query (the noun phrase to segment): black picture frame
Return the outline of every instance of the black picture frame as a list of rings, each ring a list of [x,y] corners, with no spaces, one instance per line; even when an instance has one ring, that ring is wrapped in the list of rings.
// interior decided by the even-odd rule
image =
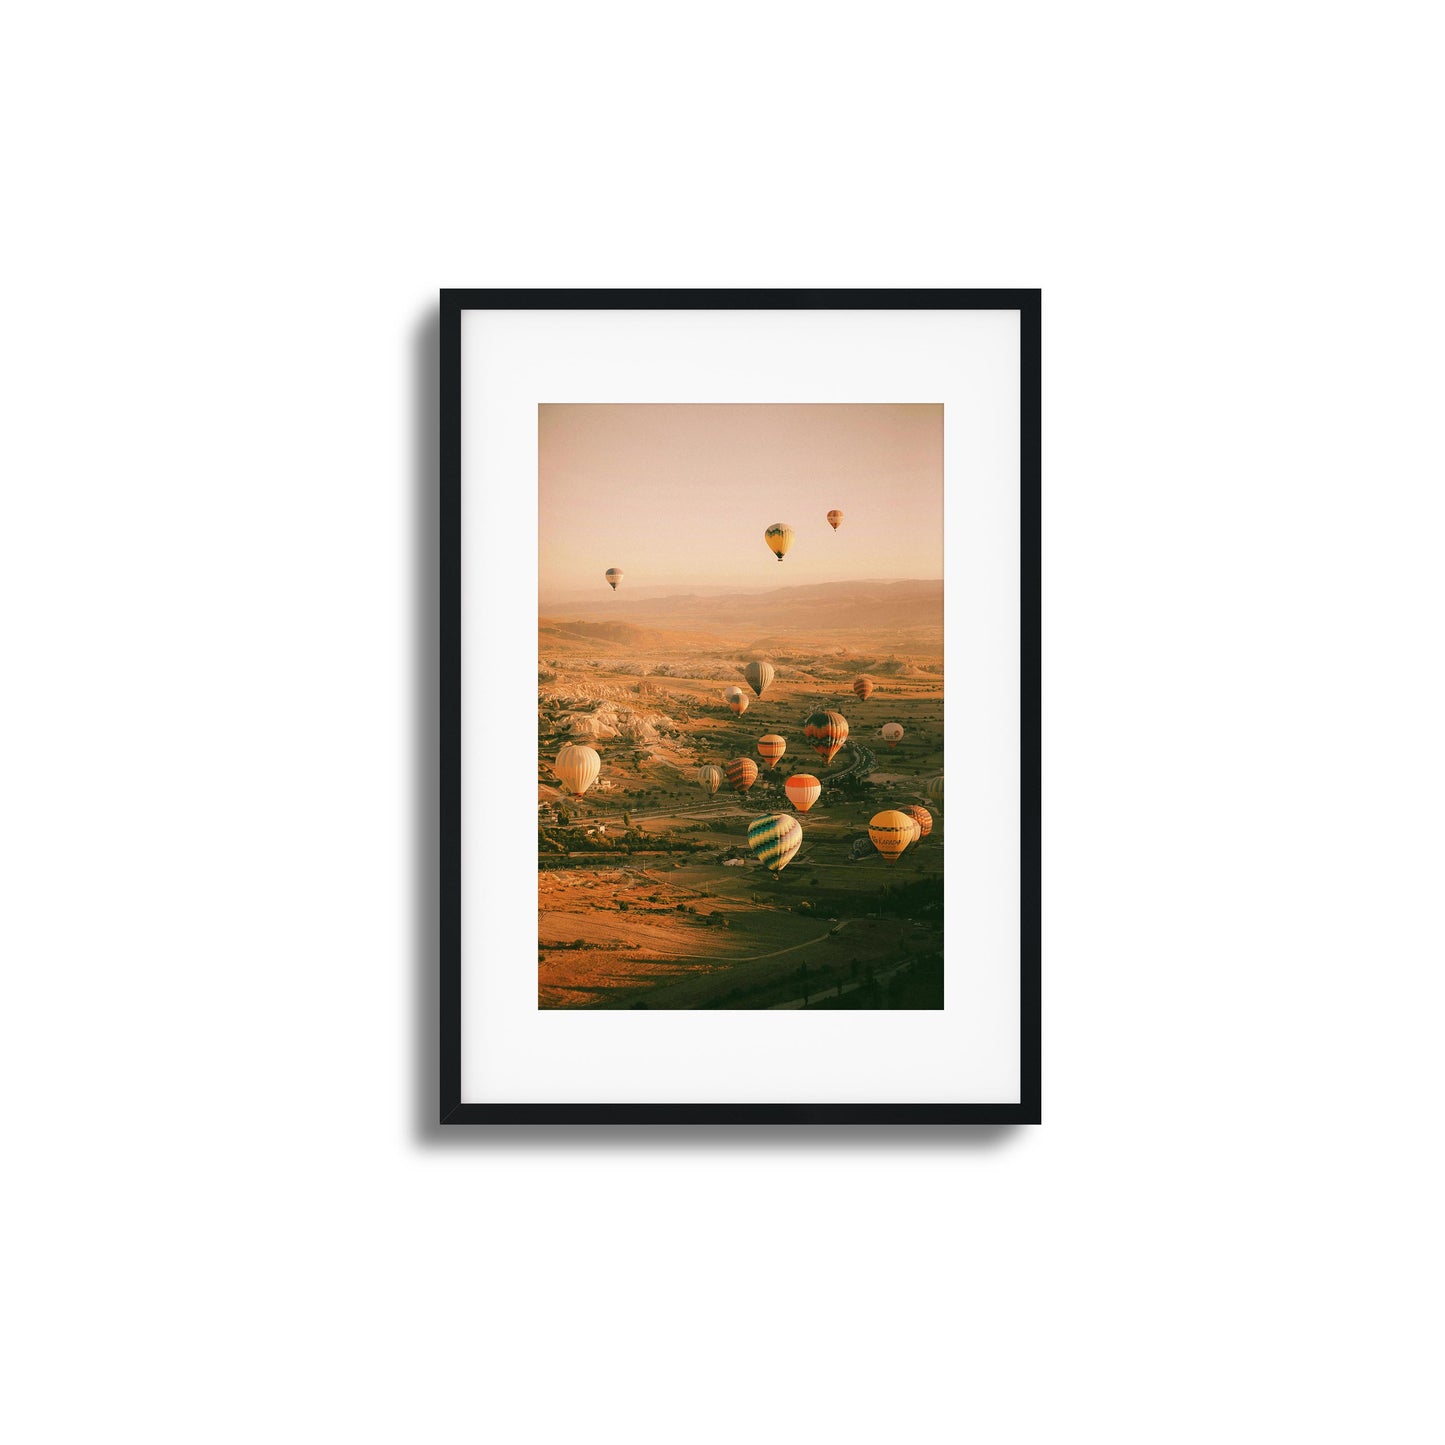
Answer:
[[[1040,673],[1041,291],[1036,289],[852,290],[621,290],[443,289],[440,294],[440,970],[440,1122],[447,1125],[648,1124],[1004,1125],[1041,1123]],[[464,1102],[461,1097],[461,586],[461,330],[464,311],[543,309],[1011,310],[1020,315],[1020,636],[1021,640],[1020,837],[1020,1097],[1017,1103],[683,1104],[590,1103],[502,1104]]]

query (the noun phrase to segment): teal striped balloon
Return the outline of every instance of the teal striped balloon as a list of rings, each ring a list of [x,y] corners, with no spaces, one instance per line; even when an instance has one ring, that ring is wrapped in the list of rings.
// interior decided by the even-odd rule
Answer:
[[[757,818],[751,822],[748,829],[748,843],[753,854],[771,870],[781,872],[797,852],[802,840],[803,830],[797,819],[791,815],[775,814]]]

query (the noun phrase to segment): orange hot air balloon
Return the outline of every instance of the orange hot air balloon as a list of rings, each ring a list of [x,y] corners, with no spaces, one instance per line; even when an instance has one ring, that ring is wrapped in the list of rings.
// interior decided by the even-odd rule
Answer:
[[[757,780],[759,773],[758,767],[749,757],[739,757],[726,764],[727,779],[737,793],[745,795]]]
[[[917,825],[913,819],[899,810],[885,810],[875,815],[869,822],[869,839],[880,854],[890,863],[896,860],[913,840]]]
[[[871,678],[865,675],[861,675],[854,681],[853,690],[856,696],[862,701],[866,701],[876,689],[876,684]]]
[[[783,755],[786,750],[786,743],[784,738],[777,734],[767,734],[758,739],[757,748],[758,753],[768,764],[769,770],[774,770],[778,761]]]
[[[817,777],[807,774],[794,774],[785,781],[784,790],[789,802],[799,812],[807,812],[822,794],[822,785]]]
[[[827,520],[835,532],[844,518],[844,513],[840,510],[835,509],[829,511],[826,515]]]
[[[900,810],[913,820],[920,829],[920,839],[928,837],[932,830],[932,815],[928,810],[920,806],[915,805],[904,808]]]
[[[882,738],[888,742],[891,749],[896,747],[897,743],[904,735],[904,730],[902,726],[894,721],[883,725],[880,731]]]
[[[812,714],[805,720],[803,732],[805,736],[825,762],[830,763],[848,737],[849,728],[846,718],[834,711],[820,711]]]
[[[622,570],[616,567],[608,568],[605,574],[606,581],[610,584],[611,588],[615,591],[623,576]]]
[[[735,714],[740,715],[748,709],[749,699],[742,689],[736,686],[731,686],[724,690],[723,696],[727,704]]]

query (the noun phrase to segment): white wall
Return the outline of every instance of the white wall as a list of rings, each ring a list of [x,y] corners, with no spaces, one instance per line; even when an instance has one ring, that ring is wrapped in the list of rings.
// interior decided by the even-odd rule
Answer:
[[[0,1052],[5,1124],[2,1425],[14,1440],[976,1441],[1405,1440],[1437,1437],[1439,976],[1440,232],[1434,185],[1441,105],[1425,8],[1159,7],[769,6],[324,7],[35,6],[6,20],[0,574],[5,666]],[[438,285],[1042,285],[1045,289],[1047,663],[1045,1127],[1019,1133],[434,1135],[421,1059],[430,1024],[429,504],[429,307]]]

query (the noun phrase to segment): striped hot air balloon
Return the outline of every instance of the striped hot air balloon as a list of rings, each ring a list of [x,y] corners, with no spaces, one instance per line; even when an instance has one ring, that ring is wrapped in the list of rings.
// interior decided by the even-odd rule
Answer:
[[[553,772],[568,791],[578,798],[596,781],[601,769],[601,758],[595,749],[585,745],[565,744],[559,752],[553,766]]]
[[[778,734],[767,734],[758,739],[757,748],[758,753],[767,763],[770,770],[775,770],[778,761],[786,751],[786,740]]]
[[[745,667],[744,676],[755,694],[761,699],[766,688],[773,680],[775,673],[773,665],[765,660],[750,661]]]
[[[842,714],[832,711],[820,711],[812,714],[805,720],[803,732],[805,736],[825,762],[830,763],[848,737],[848,723]]]
[[[885,810],[875,815],[869,822],[869,837],[877,851],[890,863],[896,860],[913,840],[916,823],[904,813],[897,810]]]
[[[924,785],[924,792],[930,799],[942,806],[944,799],[944,774],[939,774]]]
[[[909,815],[905,814],[909,819],[911,833],[910,844],[916,844],[921,840],[922,834],[921,826],[918,821]]]
[[[890,749],[895,748],[898,741],[904,736],[904,728],[896,722],[891,722],[883,725],[880,731],[881,737],[889,743]]]
[[[723,780],[723,773],[721,769],[713,765],[706,765],[698,769],[697,780],[700,786],[710,795],[716,794]]]
[[[807,774],[795,774],[785,780],[784,790],[789,802],[800,813],[807,812],[822,794],[822,785],[817,777]]]
[[[844,518],[844,513],[840,510],[834,509],[827,512],[826,517],[831,527],[836,531]]]
[[[765,532],[765,540],[768,546],[780,562],[791,546],[794,535],[793,529],[789,525],[779,522],[768,527]]]
[[[917,824],[920,830],[920,839],[928,837],[932,830],[932,814],[926,809],[917,805],[906,806],[901,810]]]
[[[727,704],[734,713],[740,715],[746,711],[750,701],[747,695],[741,688],[734,685],[725,689],[723,695]]]
[[[749,846],[754,855],[772,871],[781,872],[797,852],[802,840],[803,831],[797,819],[790,814],[773,814],[755,819],[750,823],[747,836]]]
[[[613,567],[608,569],[605,574],[605,578],[610,585],[612,590],[616,590],[619,583],[622,579],[623,573],[621,569]]]
[[[862,701],[866,701],[876,689],[876,684],[871,678],[865,675],[861,675],[854,681],[853,690],[856,696]]]
[[[726,768],[727,779],[736,792],[745,796],[759,776],[758,766],[748,757],[739,757],[727,763]]]

